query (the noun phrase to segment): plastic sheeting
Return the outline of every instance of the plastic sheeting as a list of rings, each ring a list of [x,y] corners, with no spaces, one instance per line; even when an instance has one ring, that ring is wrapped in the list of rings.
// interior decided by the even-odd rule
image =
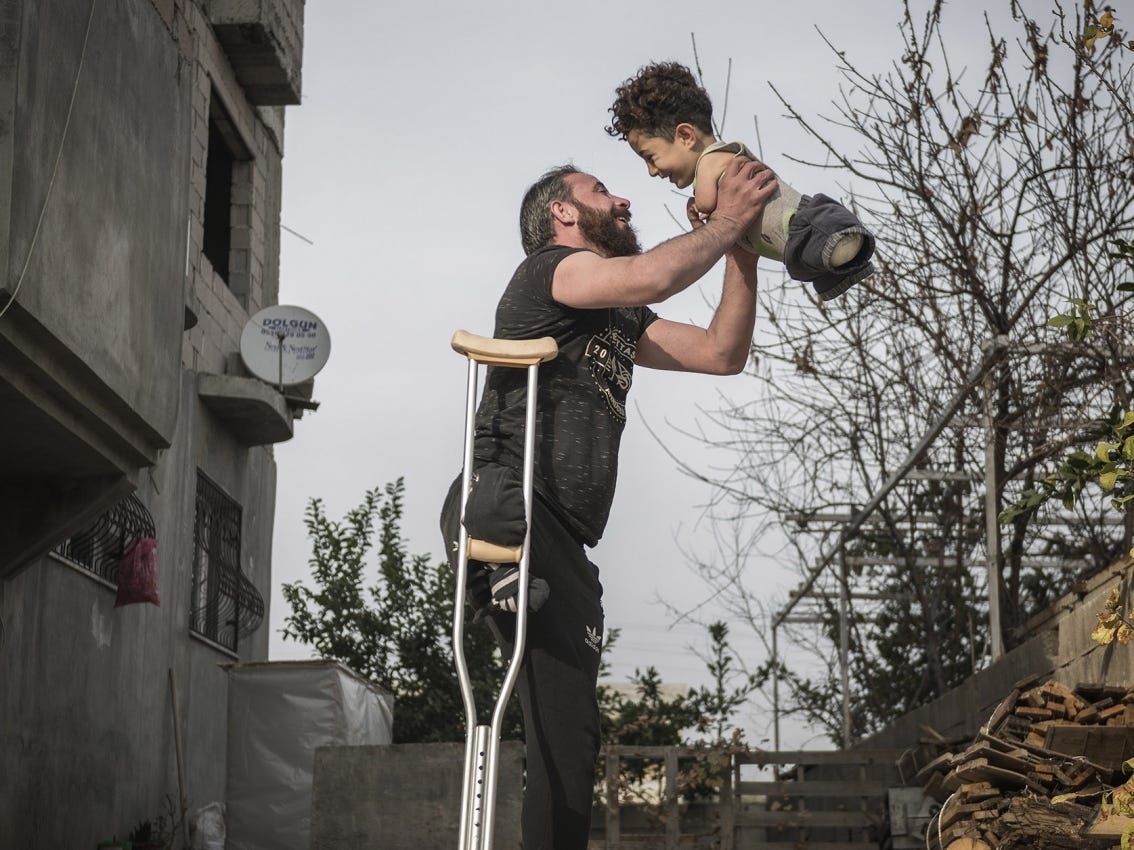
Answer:
[[[344,665],[331,661],[286,661],[225,665],[229,676],[226,812],[227,850],[309,850],[314,752],[320,746],[392,744],[393,696],[359,676]]]

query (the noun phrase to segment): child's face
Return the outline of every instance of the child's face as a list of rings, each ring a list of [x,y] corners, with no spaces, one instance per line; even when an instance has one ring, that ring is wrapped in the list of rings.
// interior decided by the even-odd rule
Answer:
[[[667,179],[679,188],[685,188],[692,184],[699,153],[697,144],[691,144],[687,137],[679,133],[672,139],[649,135],[636,130],[627,134],[627,142],[636,153],[645,161],[650,175]]]

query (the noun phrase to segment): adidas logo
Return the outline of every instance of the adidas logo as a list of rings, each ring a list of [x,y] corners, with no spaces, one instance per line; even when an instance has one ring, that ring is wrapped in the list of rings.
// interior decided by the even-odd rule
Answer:
[[[590,626],[585,626],[586,635],[585,640],[586,645],[596,652],[600,652],[602,642],[599,630]]]

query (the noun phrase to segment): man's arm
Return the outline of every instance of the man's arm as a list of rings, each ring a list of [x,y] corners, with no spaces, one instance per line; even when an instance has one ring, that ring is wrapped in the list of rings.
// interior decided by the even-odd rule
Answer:
[[[604,258],[591,252],[578,252],[563,259],[556,268],[552,283],[552,296],[559,303],[576,308],[639,306],[661,302],[686,288],[705,274],[736,241],[756,218],[776,188],[774,176],[762,163],[737,157],[729,165],[719,189],[716,212],[706,226],[674,238],[645,253],[629,257]]]
[[[636,364],[644,367],[722,375],[732,375],[742,371],[747,362],[755,324],[757,283],[756,257],[740,248],[733,247],[725,256],[725,273],[721,299],[707,329],[659,318],[649,325],[637,344]]]

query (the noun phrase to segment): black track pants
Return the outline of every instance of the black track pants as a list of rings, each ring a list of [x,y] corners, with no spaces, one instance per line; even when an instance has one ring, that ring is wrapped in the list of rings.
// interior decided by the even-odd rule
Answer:
[[[604,625],[598,569],[589,561],[582,546],[537,496],[533,506],[530,565],[532,573],[548,581],[551,594],[540,610],[529,615],[524,659],[517,685],[524,719],[526,772],[522,829],[524,850],[585,850],[588,842],[595,766],[600,744],[599,712],[595,695]],[[460,478],[450,490],[440,520],[450,558],[454,565],[460,506]],[[490,627],[506,658],[511,655],[515,615],[498,613],[489,620]]]

